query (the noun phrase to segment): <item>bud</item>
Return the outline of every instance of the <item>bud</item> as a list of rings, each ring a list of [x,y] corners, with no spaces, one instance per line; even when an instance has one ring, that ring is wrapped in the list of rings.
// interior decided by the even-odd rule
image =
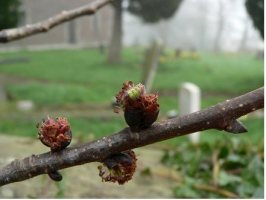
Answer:
[[[135,85],[131,82],[133,81],[128,81],[123,84],[122,90],[116,95],[116,101],[124,111],[124,114],[125,120],[132,130],[136,130],[143,129],[150,127],[156,120],[158,116],[159,112],[159,105],[157,102],[158,98],[158,94],[146,94],[144,85],[140,84]]]
[[[40,125],[39,123],[37,127],[38,129],[38,135],[41,142],[45,145],[51,148],[51,151],[59,151],[65,148],[70,144],[72,137],[72,135],[69,123],[66,118],[59,117],[54,120],[53,118],[47,117],[47,119],[44,119]]]
[[[62,180],[63,178],[61,174],[57,171],[52,171],[54,172],[49,172],[48,175],[53,181],[57,181],[58,182]]]
[[[127,151],[116,154],[114,154],[110,156],[104,160],[102,165],[98,166],[99,172],[99,176],[103,177],[102,178],[102,181],[107,182],[118,182],[118,184],[123,184],[128,181],[132,179],[134,173],[136,168],[136,163],[137,159],[135,154],[131,149]]]

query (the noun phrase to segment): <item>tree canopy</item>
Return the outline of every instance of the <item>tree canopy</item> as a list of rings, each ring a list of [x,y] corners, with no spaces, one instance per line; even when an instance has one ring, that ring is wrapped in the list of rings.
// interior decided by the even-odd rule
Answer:
[[[6,29],[15,27],[17,25],[22,14],[23,13],[19,10],[20,2],[19,0],[4,0],[0,1],[0,30],[2,29]]]
[[[262,38],[264,38],[264,0],[246,0],[246,3],[245,3],[247,11],[249,14],[253,22],[253,24],[258,31],[259,31]]]
[[[140,17],[144,22],[150,23],[154,23],[162,19],[167,19],[173,16],[173,15],[181,4],[182,0],[169,0],[165,1],[159,0],[130,0],[128,9],[131,13],[136,15]]]

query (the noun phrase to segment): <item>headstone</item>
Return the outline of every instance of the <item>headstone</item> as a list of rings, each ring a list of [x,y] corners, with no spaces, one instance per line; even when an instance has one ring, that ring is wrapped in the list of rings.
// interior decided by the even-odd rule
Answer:
[[[34,108],[34,104],[33,101],[29,100],[20,100],[22,101],[18,101],[17,104],[17,109],[21,110],[22,111],[28,111],[33,109]]]
[[[179,90],[179,112],[180,116],[188,114],[200,110],[201,96],[200,88],[196,85],[192,83],[188,82],[186,82],[182,84]],[[199,136],[200,138],[199,132],[194,133],[189,135],[190,138],[193,143],[198,143],[199,141]]]

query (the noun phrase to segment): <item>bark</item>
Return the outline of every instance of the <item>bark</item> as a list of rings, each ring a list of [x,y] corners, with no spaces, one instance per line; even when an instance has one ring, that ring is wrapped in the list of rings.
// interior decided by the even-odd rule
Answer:
[[[123,36],[122,29],[122,0],[117,0],[113,2],[114,14],[113,27],[111,39],[109,46],[108,58],[108,62],[109,64],[113,64],[120,63],[122,60],[122,34]]]
[[[200,111],[172,119],[163,121],[156,123],[149,128],[138,132],[132,132],[128,127],[112,135],[78,146],[65,149],[59,152],[49,152],[38,155],[33,155],[21,160],[16,160],[6,166],[0,170],[0,186],[15,182],[21,181],[43,174],[66,168],[91,162],[99,161],[100,162],[112,154],[147,145],[157,142],[199,131],[210,129],[222,130],[233,133],[242,133],[247,131],[245,127],[239,122],[236,119],[251,112],[264,107],[264,88],[260,88],[251,92]]]
[[[223,0],[219,0],[218,5],[219,3],[218,18],[218,26],[216,35],[214,41],[214,51],[219,52],[221,49],[221,41],[223,33],[224,25],[225,21],[224,23],[224,16],[223,11],[224,13],[224,7]]]
[[[25,26],[18,28],[8,29],[1,31],[0,32],[0,43],[4,43],[24,38],[33,35],[49,31],[49,30],[58,25],[63,23],[74,19],[78,17],[88,15],[92,15],[96,13],[98,9],[99,9],[111,2],[113,0],[96,0],[96,1],[78,8],[72,9],[74,10],[62,11],[61,13],[49,18],[49,19],[33,24],[29,24]]]

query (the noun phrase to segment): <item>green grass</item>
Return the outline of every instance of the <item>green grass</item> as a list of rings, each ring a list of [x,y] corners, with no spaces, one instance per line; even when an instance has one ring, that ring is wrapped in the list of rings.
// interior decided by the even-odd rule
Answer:
[[[143,62],[144,49],[125,49],[123,57],[124,59],[122,63],[117,65],[108,65],[104,55],[95,50],[86,49],[84,50],[56,50],[32,52],[24,51],[13,53],[0,53],[0,60],[9,58],[24,57],[29,59],[29,62],[25,62],[2,65],[0,65],[0,73],[22,79],[10,84],[6,86],[8,94],[13,100],[30,99],[34,101],[40,109],[49,106],[59,106],[86,104],[86,103],[99,105],[110,104],[112,98],[119,90],[125,80],[131,80],[135,82],[139,82],[141,78],[141,65]],[[250,55],[200,53],[198,59],[187,59],[183,58],[175,59],[169,59],[159,65],[159,69],[154,81],[154,91],[167,91],[171,95],[160,95],[159,100],[161,117],[165,117],[166,112],[172,109],[177,109],[177,90],[181,83],[189,81],[198,84],[203,92],[202,101],[202,109],[209,106],[257,88],[263,86],[263,62]],[[92,133],[97,137],[117,131],[125,126],[123,119],[117,118],[103,121],[98,118],[70,118],[72,126],[75,131],[80,134]],[[11,134],[29,136],[36,136],[36,131],[34,126],[38,120],[34,120],[24,119],[23,115],[15,119],[6,117],[1,119],[0,128],[0,132]],[[261,132],[263,128],[263,124],[261,120],[250,120],[246,121],[251,132],[261,138]],[[202,134],[202,139],[207,138],[223,138],[226,134],[218,134],[213,131],[207,131]],[[182,137],[170,141],[169,143],[178,141],[187,140]],[[0,109],[7,112],[8,115],[8,109]],[[27,82],[23,81],[26,78]]]
[[[57,105],[67,103],[105,103],[111,99],[121,87],[121,84],[126,80],[140,81],[143,50],[127,49],[124,53],[124,63],[117,65],[108,65],[105,61],[105,56],[94,50],[73,50],[69,51],[65,50],[33,52],[1,53],[0,59],[20,57],[25,57],[29,59],[29,63],[21,63],[5,65],[0,65],[0,73],[11,75],[22,78],[46,81],[40,83],[36,82],[28,83],[15,83],[7,86],[7,90],[10,96],[16,100],[23,99],[31,99],[40,106],[53,105]],[[220,97],[215,96],[204,98],[202,108],[216,103],[220,100],[224,100],[229,97],[235,96],[257,88],[263,85],[263,62],[250,55],[226,54],[213,54],[201,53],[199,59],[194,60],[182,59],[169,60],[160,64],[159,69],[154,81],[154,90],[170,90],[175,92],[182,82],[189,81],[198,84],[201,88],[203,94],[210,93],[218,94]],[[163,102],[172,102],[169,104],[165,104],[168,110],[176,106],[174,93],[172,97],[166,96],[161,96]]]
[[[29,59],[29,63],[23,63],[6,65],[0,66],[0,72],[21,77],[45,80],[67,83],[76,83],[100,85],[106,86],[106,84],[110,84],[120,86],[123,81],[131,78],[133,81],[137,81],[139,76],[138,65],[137,56],[131,51],[126,51],[124,56],[126,57],[125,62],[119,65],[108,65],[105,60],[105,56],[94,50],[78,50],[70,51],[66,50],[54,51],[28,52],[27,51],[15,53],[0,54],[0,58],[5,58],[24,57]],[[131,57],[135,60],[133,62]]]
[[[91,85],[85,86],[81,85],[57,83],[49,83],[45,84],[34,82],[30,83],[20,85],[16,84],[12,84],[7,87],[7,91],[13,100],[28,99],[33,100],[36,104],[40,106],[49,105],[59,105],[81,103],[110,103],[112,98],[117,91],[113,88],[109,88],[103,85]]]
[[[68,117],[69,123],[70,121],[72,132],[73,130],[73,135],[93,135],[97,138],[116,132],[120,130],[126,126],[124,121],[120,118],[116,117],[116,118],[107,119],[101,118],[90,118],[78,117],[72,118],[74,117]],[[36,127],[37,123],[41,121],[41,119],[35,118],[37,119],[24,117],[21,115],[11,119],[2,119],[0,125],[0,132],[10,135],[17,135],[31,137],[37,137],[37,129]]]
[[[169,88],[169,86],[174,88],[183,82],[189,81],[199,85],[202,90],[205,92],[221,93],[219,92],[237,94],[252,90],[262,86],[263,84],[263,62],[254,58],[253,56],[249,55],[244,55],[234,54],[230,55],[224,54],[213,54],[201,53],[199,59],[193,60],[183,59],[179,59],[169,62],[164,63],[159,69],[160,69],[155,83],[155,87],[160,88]]]
[[[124,63],[117,65],[110,65],[106,64],[104,55],[95,50],[76,50],[68,51],[66,50],[33,52],[1,53],[0,58],[5,58],[24,57],[29,58],[29,63],[23,63],[4,65],[0,66],[0,72],[6,74],[27,78],[46,80],[70,84],[71,83],[79,83],[102,87],[107,86],[109,87],[120,88],[122,82],[126,80],[140,81],[141,69],[143,50],[127,49],[124,53]],[[204,92],[213,92],[217,93],[221,92],[237,94],[252,90],[263,85],[263,62],[250,55],[226,54],[219,54],[201,53],[199,59],[181,59],[169,60],[161,64],[154,82],[154,89],[176,89],[182,82],[187,81],[193,82],[199,85]]]
[[[73,130],[76,130],[81,131],[77,134],[91,134],[98,138],[109,135],[115,132],[119,131],[124,127],[126,126],[125,122],[120,118],[105,119],[97,118],[93,118],[89,119],[85,118],[70,118],[70,121],[72,125]]]

